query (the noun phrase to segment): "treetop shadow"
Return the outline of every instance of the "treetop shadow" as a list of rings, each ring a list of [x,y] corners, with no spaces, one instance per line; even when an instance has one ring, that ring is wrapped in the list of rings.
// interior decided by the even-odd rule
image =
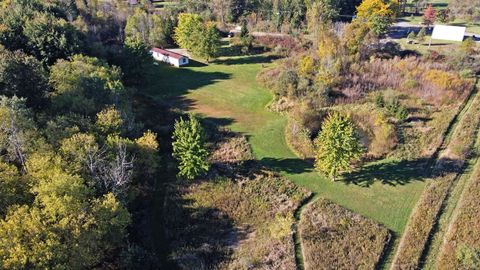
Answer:
[[[447,173],[459,171],[459,167],[454,165],[460,162],[457,160],[443,158],[435,163],[448,164],[450,165],[442,167],[442,170],[435,170],[429,165],[430,159],[424,158],[413,160],[403,160],[387,162],[379,162],[371,164],[368,164],[352,172],[343,174],[342,179],[347,185],[353,184],[362,187],[369,187],[376,182],[380,182],[383,184],[392,186],[405,185],[414,181],[423,181],[427,178],[433,178]]]
[[[233,58],[223,59],[219,59],[215,60],[216,65],[217,64],[228,65],[234,65],[253,64],[263,64],[270,63],[279,58],[278,56],[268,55],[270,56],[264,55],[252,55],[254,56],[243,57]]]

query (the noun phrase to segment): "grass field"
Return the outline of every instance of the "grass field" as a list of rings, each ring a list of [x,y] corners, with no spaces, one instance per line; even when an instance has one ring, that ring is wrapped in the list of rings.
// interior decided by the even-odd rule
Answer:
[[[179,69],[159,64],[151,75],[150,83],[146,93],[161,101],[173,104],[182,109],[200,113],[221,125],[225,125],[248,136],[256,158],[266,165],[280,172],[294,182],[309,189],[317,195],[331,200],[366,217],[370,218],[384,225],[398,235],[402,232],[413,208],[426,183],[414,177],[420,172],[416,162],[397,162],[393,160],[387,160],[368,165],[360,171],[350,174],[345,181],[334,183],[314,171],[311,164],[297,158],[289,149],[284,138],[284,130],[286,123],[286,117],[267,110],[266,107],[272,98],[270,92],[257,84],[256,75],[262,68],[271,65],[271,58],[265,55],[222,58],[212,64],[206,65],[195,63],[188,67]]]

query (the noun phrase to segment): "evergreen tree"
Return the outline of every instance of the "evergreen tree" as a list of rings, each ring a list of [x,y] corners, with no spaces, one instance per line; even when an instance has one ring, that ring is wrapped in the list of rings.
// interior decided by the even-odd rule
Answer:
[[[417,40],[419,43],[423,43],[425,40],[426,34],[426,30],[423,26],[417,35]]]
[[[331,113],[323,123],[321,132],[315,142],[317,148],[315,165],[316,169],[327,174],[334,182],[340,172],[349,169],[351,162],[359,158],[363,151],[360,141],[352,121],[349,117],[338,113]]]
[[[207,161],[208,153],[206,149],[204,132],[198,119],[193,115],[189,115],[189,119],[185,120],[181,118],[175,122],[173,137],[173,155],[177,160],[179,164],[179,171],[178,176],[191,180],[207,172],[209,168],[209,165]]]

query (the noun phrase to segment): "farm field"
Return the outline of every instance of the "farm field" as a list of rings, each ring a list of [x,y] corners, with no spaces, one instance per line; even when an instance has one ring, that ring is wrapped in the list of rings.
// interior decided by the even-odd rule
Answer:
[[[287,178],[299,185],[307,188],[318,196],[326,198],[361,215],[372,219],[382,224],[399,236],[403,231],[413,207],[424,188],[425,184],[417,174],[421,172],[417,162],[398,162],[394,160],[385,160],[367,165],[361,170],[350,175],[345,181],[333,182],[314,171],[311,164],[296,157],[289,149],[284,139],[284,129],[287,121],[285,116],[269,111],[266,107],[272,99],[270,92],[257,84],[256,75],[261,69],[270,66],[273,59],[267,55],[255,55],[253,56],[237,56],[221,58],[214,63],[207,65],[196,63],[189,67],[178,69],[161,64],[156,66],[150,77],[150,84],[146,90],[150,96],[173,103],[179,108],[199,113],[217,123],[228,127],[247,136],[257,159],[267,166],[282,173]]]

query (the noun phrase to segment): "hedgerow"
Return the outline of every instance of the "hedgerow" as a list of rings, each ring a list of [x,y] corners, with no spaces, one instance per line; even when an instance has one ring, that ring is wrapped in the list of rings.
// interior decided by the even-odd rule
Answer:
[[[391,236],[389,231],[384,227],[368,219],[363,217],[324,199],[319,199],[307,207],[302,213],[300,225],[299,225],[305,269],[374,269],[377,265]]]

